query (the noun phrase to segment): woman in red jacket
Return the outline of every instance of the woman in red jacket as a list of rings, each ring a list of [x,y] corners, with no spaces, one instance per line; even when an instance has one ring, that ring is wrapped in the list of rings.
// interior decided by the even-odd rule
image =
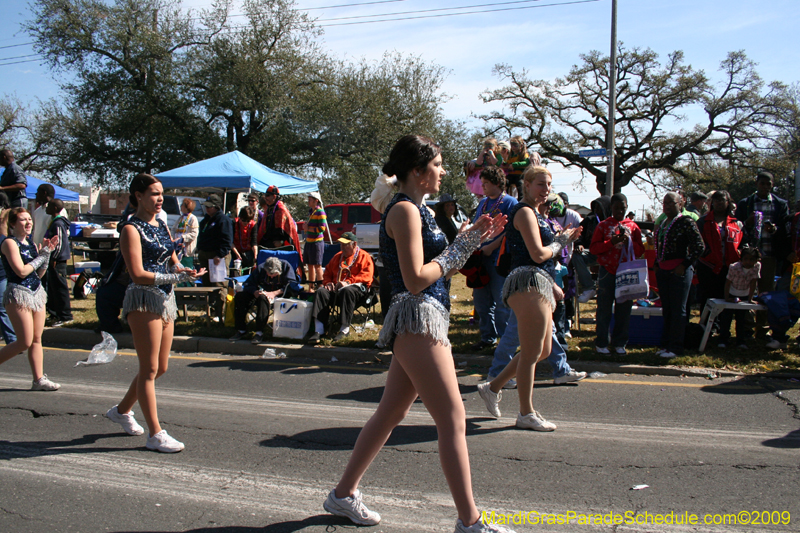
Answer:
[[[595,256],[600,267],[597,283],[596,340],[596,352],[600,354],[610,354],[612,345],[616,354],[625,355],[629,334],[629,323],[633,302],[629,300],[624,302],[619,302],[614,306],[616,282],[616,274],[623,246],[627,246],[630,238],[636,258],[644,253],[641,231],[636,223],[625,217],[628,208],[626,195],[618,192],[611,197],[610,204],[611,216],[597,225],[591,240],[590,253]],[[615,310],[615,323],[609,344],[609,332],[612,316],[612,306]]]
[[[733,216],[737,206],[727,191],[721,190],[711,194],[711,210],[697,221],[697,225],[705,246],[705,251],[698,261],[696,267],[696,273],[699,281],[698,290],[700,310],[704,309],[707,300],[711,298],[725,298],[725,284],[729,267],[741,259],[739,250],[743,237],[742,224]],[[746,340],[752,336],[754,323],[748,311],[738,313],[736,325],[738,345],[746,347]],[[734,314],[734,310],[724,310],[717,321],[719,328],[719,347],[725,347],[730,338],[730,328]]]
[[[743,236],[741,225],[734,216],[736,206],[727,190],[718,190],[711,195],[711,210],[697,221],[697,225],[705,246],[705,251],[697,263],[696,272],[699,283],[699,302],[701,311],[705,306],[706,300],[710,298],[725,298],[724,287],[729,265],[740,260],[739,249]]]

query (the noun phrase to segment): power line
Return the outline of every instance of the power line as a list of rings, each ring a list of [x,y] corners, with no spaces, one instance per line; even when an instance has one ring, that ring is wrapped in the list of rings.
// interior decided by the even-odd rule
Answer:
[[[451,13],[435,15],[427,15],[408,17],[366,21],[328,24],[319,24],[319,27],[324,27],[367,24],[373,23],[388,22],[432,18],[438,18],[474,14],[487,14],[483,11],[471,11],[473,12]],[[493,10],[492,13],[508,11],[532,9],[537,8],[576,4],[591,3],[601,1],[599,0],[576,0],[576,1],[556,3],[552,4],[544,4],[533,6],[528,6]]]
[[[9,60],[25,58],[34,57],[39,57],[42,55],[40,54],[28,54],[30,55],[17,56],[5,58],[0,58],[0,62]]]
[[[408,0],[381,0],[377,1],[358,3],[344,4],[329,6],[318,7],[308,8],[303,8],[297,7],[297,11],[310,11],[317,10],[334,9],[348,7],[357,7],[371,5],[386,4],[391,3],[404,2]],[[228,16],[228,18],[249,16],[246,14],[236,14]]]
[[[490,7],[523,3],[538,2],[543,0],[517,0],[517,1],[483,4],[433,9],[400,12],[371,15],[366,15],[334,18],[328,19],[321,19],[317,22],[325,22],[342,20],[355,19],[370,18],[384,16],[390,16],[410,14],[435,12],[477,8],[484,7]]]
[[[453,13],[449,13],[434,15],[425,15],[409,17],[364,21],[342,23],[324,24],[318,24],[317,27],[323,27],[353,25],[369,24],[373,23],[390,22],[431,18],[437,18],[475,14],[487,14],[483,11],[470,11],[472,12]],[[493,10],[492,13],[528,9],[559,6],[564,5],[579,4],[597,2],[601,0],[578,0],[574,1],[564,2],[549,4],[541,4],[533,6],[528,6]],[[247,26],[231,27],[224,32],[228,34],[242,33],[247,30]],[[448,9],[463,9],[468,7],[460,8],[457,7]],[[377,16],[389,16],[389,14],[382,14]],[[530,1],[542,1],[540,0],[527,0]],[[330,21],[335,19],[326,19]]]
[[[0,63],[0,66],[6,66],[24,63],[35,62],[41,62],[41,60],[37,59],[33,59],[31,60],[25,60],[7,63]]]
[[[9,48],[25,46],[33,44],[36,44],[33,42],[29,42],[27,43],[18,44],[12,45],[0,46],[0,49],[5,49]]]
[[[346,7],[355,7],[368,5],[381,4],[403,2],[407,0],[383,0],[381,1],[376,1],[360,3],[345,4],[330,6],[311,8],[298,8],[298,10],[307,11],[339,8]]]

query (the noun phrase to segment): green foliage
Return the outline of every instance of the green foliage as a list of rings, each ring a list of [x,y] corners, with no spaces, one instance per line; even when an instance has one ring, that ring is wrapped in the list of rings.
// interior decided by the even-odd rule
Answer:
[[[785,85],[775,82],[767,87],[755,71],[755,66],[742,51],[730,53],[720,66],[722,81],[715,85],[705,74],[684,63],[683,52],[669,54],[663,64],[653,50],[627,49],[620,45],[617,61],[617,105],[615,135],[615,193],[633,180],[658,186],[665,170],[681,176],[690,158],[717,158],[740,166],[770,147],[785,126],[786,112],[790,106]],[[566,76],[552,81],[529,79],[525,70],[515,72],[509,65],[498,65],[494,72],[509,85],[482,95],[484,101],[502,103],[508,109],[483,116],[489,132],[504,131],[522,134],[544,157],[554,159],[568,167],[578,167],[594,177],[598,191],[605,193],[606,165],[580,156],[577,151],[584,147],[606,147],[609,125],[608,114],[609,58],[596,51],[581,56],[582,63],[574,66]],[[683,126],[689,113],[701,116],[701,121],[690,127]]]
[[[366,199],[394,142],[405,133],[419,133],[439,139],[460,156],[464,126],[444,120],[440,105],[447,97],[440,91],[446,73],[442,67],[396,53],[386,54],[381,61],[344,62],[332,59],[321,51],[316,41],[321,32],[291,0],[245,0],[242,6],[244,18],[231,18],[232,1],[220,0],[205,12],[184,11],[179,0],[36,0],[33,5],[34,18],[26,28],[54,71],[75,77],[75,82],[63,84],[64,102],[46,107],[48,151],[41,165],[55,177],[69,171],[87,174],[97,183],[125,182],[132,173],[161,171],[236,149],[277,170],[318,179],[326,203]]]

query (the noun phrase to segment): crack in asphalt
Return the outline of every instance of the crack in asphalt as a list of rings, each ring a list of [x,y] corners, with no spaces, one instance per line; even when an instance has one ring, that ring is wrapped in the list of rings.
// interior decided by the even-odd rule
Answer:
[[[757,384],[771,393],[774,397],[778,399],[793,411],[793,418],[800,419],[800,405],[796,402],[784,395],[784,390],[773,380],[757,380]]]
[[[35,409],[24,407],[9,406],[7,407],[0,407],[0,410],[13,411],[20,411],[27,412],[31,414],[33,418],[49,417],[66,416],[86,416],[86,413],[74,413],[70,412],[64,413],[51,413],[38,411]]]
[[[34,521],[40,520],[28,515],[6,509],[5,507],[0,507],[0,511],[6,515],[16,516],[21,518],[25,520]]]

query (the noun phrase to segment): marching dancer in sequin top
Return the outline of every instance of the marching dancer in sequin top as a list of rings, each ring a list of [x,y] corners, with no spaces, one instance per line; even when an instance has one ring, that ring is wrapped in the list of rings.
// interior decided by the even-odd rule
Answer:
[[[478,390],[490,413],[495,417],[500,418],[499,404],[503,385],[516,376],[520,409],[517,416],[516,427],[541,431],[553,431],[557,426],[546,420],[533,408],[532,401],[533,385],[536,363],[549,356],[552,342],[552,319],[555,308],[554,289],[554,258],[558,257],[562,249],[579,237],[582,228],[566,228],[556,237],[545,219],[538,211],[539,206],[546,201],[551,191],[552,175],[545,167],[531,166],[525,171],[522,182],[523,199],[511,212],[507,229],[507,244],[511,259],[511,271],[506,280],[503,289],[503,299],[512,309],[517,317],[520,342],[520,350],[502,372],[494,379],[478,385]]]
[[[132,181],[130,187],[130,203],[137,211],[121,229],[120,246],[131,279],[124,298],[122,316],[130,326],[139,362],[139,370],[122,401],[107,412],[108,419],[119,423],[129,435],[142,435],[145,431],[136,421],[132,410],[134,403],[139,402],[149,430],[146,447],[152,450],[169,453],[178,452],[185,448],[183,444],[170,436],[160,426],[156,409],[155,380],[166,372],[173,335],[176,308],[173,285],[186,281],[193,281],[204,274],[205,268],[198,271],[183,268],[174,251],[174,245],[165,224],[156,218],[163,205],[163,186],[154,176],[139,173]]]
[[[40,279],[46,272],[50,255],[58,243],[58,236],[51,239],[44,239],[41,250],[37,250],[30,237],[33,226],[31,214],[21,206],[10,210],[8,216],[8,231],[9,237],[4,239],[0,248],[3,266],[7,275],[8,284],[3,297],[3,302],[18,339],[0,349],[0,365],[27,349],[33,379],[32,390],[51,391],[60,389],[60,384],[50,381],[43,372],[43,350],[40,342],[46,316],[45,307],[47,299],[46,293]]]
[[[380,233],[382,261],[392,288],[392,299],[381,334],[381,340],[392,345],[394,356],[391,362],[383,395],[377,410],[361,431],[343,476],[324,502],[324,508],[335,515],[346,517],[360,525],[378,524],[381,516],[365,507],[358,489],[359,482],[395,427],[403,420],[418,395],[436,423],[442,467],[458,512],[457,532],[508,532],[505,528],[480,523],[472,493],[470,467],[465,433],[466,421],[447,334],[450,297],[443,281],[461,266],[482,241],[492,238],[502,232],[507,217],[480,217],[470,229],[459,234],[450,246],[422,201],[426,194],[437,195],[444,171],[439,147],[428,138],[409,135],[397,141],[382,172],[397,176],[399,192],[383,215]],[[419,531],[431,529],[421,524]]]

